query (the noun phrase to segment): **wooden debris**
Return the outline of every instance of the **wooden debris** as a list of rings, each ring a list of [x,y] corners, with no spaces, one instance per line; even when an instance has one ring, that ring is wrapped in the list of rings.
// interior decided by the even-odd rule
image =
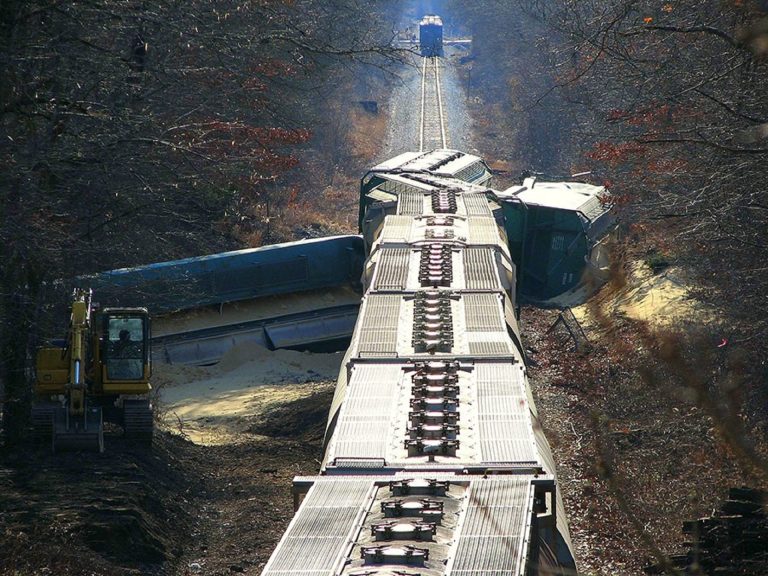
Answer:
[[[683,533],[690,536],[687,544],[690,548],[688,554],[669,556],[669,563],[684,574],[728,576],[763,576],[768,573],[768,521],[767,510],[768,496],[765,492],[745,487],[730,489],[728,499],[713,516],[683,523]],[[657,564],[644,568],[647,574],[665,574],[663,567]]]

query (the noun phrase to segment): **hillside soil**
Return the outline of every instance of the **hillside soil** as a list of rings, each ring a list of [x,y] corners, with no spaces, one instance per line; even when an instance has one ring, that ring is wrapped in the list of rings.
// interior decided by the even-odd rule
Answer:
[[[652,277],[636,268],[622,289],[605,286],[585,305],[573,310],[587,337],[572,338],[559,320],[560,310],[524,309],[524,336],[530,363],[531,384],[543,427],[553,448],[580,571],[585,574],[640,576],[646,567],[663,562],[666,557],[688,553],[691,537],[682,532],[683,521],[710,515],[728,495],[728,488],[745,485],[760,486],[759,477],[749,473],[753,463],[737,456],[739,450],[724,440],[733,424],[727,414],[740,418],[740,406],[723,381],[734,353],[720,334],[721,327],[712,321],[714,311],[694,300],[674,273]],[[738,574],[762,574],[767,566],[751,567]],[[676,292],[666,290],[671,277],[675,279]],[[701,389],[698,377],[707,385]]]

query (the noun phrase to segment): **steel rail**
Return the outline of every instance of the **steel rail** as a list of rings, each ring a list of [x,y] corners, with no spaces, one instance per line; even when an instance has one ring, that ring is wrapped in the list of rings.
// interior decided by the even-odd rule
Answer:
[[[428,59],[424,57],[422,69],[421,98],[421,112],[420,125],[419,148],[420,153],[424,151],[424,138],[425,116],[426,87],[426,72]]]
[[[444,113],[442,97],[442,90],[439,71],[440,65],[440,60],[436,57],[434,59],[435,75],[435,81],[440,125],[441,139],[441,148],[447,148],[448,144],[446,134]]]

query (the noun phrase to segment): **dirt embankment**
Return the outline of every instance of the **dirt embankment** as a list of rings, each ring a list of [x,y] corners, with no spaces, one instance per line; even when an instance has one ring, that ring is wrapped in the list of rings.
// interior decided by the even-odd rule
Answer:
[[[710,514],[733,486],[761,484],[739,453],[739,446],[728,440],[739,414],[738,398],[730,394],[728,375],[735,354],[712,320],[714,313],[691,298],[680,277],[671,272],[654,276],[636,269],[623,289],[604,288],[585,306],[573,311],[583,324],[590,345],[576,350],[570,336],[560,328],[550,331],[560,312],[530,308],[524,311],[524,335],[531,361],[531,382],[544,427],[554,451],[580,569],[587,574],[635,576],[665,556],[687,552],[681,522]]]
[[[188,474],[187,455],[182,442],[161,434],[151,452],[135,451],[123,443],[110,438],[110,451],[104,454],[59,454],[52,458],[47,449],[39,447],[4,456],[0,464],[0,574],[105,574],[152,573],[172,559],[180,555],[194,533],[197,520],[191,512],[189,503],[204,492],[204,481],[196,474]]]

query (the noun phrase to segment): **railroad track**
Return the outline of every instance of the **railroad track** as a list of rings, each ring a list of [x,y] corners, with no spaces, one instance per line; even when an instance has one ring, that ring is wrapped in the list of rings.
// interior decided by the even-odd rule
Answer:
[[[428,57],[423,59],[422,74],[421,105],[421,116],[419,140],[420,152],[448,147],[445,124],[445,118],[441,88],[440,77],[441,59],[437,57]]]

